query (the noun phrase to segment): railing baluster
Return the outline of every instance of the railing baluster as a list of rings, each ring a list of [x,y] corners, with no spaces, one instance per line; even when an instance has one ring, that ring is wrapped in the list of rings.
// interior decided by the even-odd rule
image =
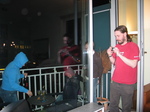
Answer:
[[[102,74],[102,78],[101,83],[102,81],[101,85],[102,91],[104,90],[103,87],[103,78],[104,76]],[[104,97],[103,92],[101,93],[102,95],[100,96]]]
[[[108,86],[108,73],[104,75],[106,75],[106,87],[109,87]],[[106,98],[108,98],[108,89],[107,88],[105,89],[106,91]]]
[[[56,93],[57,92],[56,89],[56,73],[54,73],[54,92]]]
[[[47,75],[46,73],[44,77],[45,81],[45,85],[44,83],[45,87],[44,89],[47,90]]]
[[[65,84],[65,78],[64,71],[62,75],[63,75],[63,88]]]
[[[28,78],[28,82],[29,90],[31,90],[31,78],[29,74]]]
[[[41,74],[41,69],[39,69],[39,74],[40,82],[39,80],[40,84],[40,90],[42,90],[42,85],[43,87],[42,82],[42,74],[41,76],[42,72]]]
[[[61,82],[62,84],[61,79],[60,73],[58,73],[59,79],[59,92],[61,92]]]
[[[51,73],[49,78],[50,86],[50,93],[52,93],[52,77],[51,79],[52,75]]]
[[[34,76],[34,90],[36,96],[37,94],[37,83],[36,76]]]

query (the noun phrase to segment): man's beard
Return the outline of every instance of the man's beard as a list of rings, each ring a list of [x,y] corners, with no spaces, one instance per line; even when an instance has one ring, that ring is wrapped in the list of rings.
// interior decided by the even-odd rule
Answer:
[[[118,44],[122,45],[125,41],[125,39],[123,39],[119,42],[118,40]]]

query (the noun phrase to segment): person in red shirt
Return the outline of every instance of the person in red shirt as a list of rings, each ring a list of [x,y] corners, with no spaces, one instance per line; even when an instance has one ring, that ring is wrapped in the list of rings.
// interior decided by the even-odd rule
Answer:
[[[72,37],[71,39],[69,34],[65,34],[63,37],[63,41],[65,45],[65,46],[62,47],[58,52],[58,63],[59,63],[65,66],[79,64],[81,61],[80,56],[81,58],[80,54],[81,56],[81,51],[79,46],[78,45],[74,45]],[[66,70],[66,67],[63,69]]]
[[[114,71],[112,76],[112,80],[110,92],[110,112],[119,112],[119,109],[118,105],[121,97],[122,101],[122,111],[125,112],[129,112],[131,111],[132,103],[132,98],[134,91],[135,85],[137,81],[137,65],[140,58],[139,57],[139,46],[138,48],[137,44],[133,43],[132,40],[128,34],[128,32],[126,26],[123,25],[119,25],[114,31],[115,36],[118,43],[115,47],[110,47],[108,48],[107,53],[111,62],[114,66]]]

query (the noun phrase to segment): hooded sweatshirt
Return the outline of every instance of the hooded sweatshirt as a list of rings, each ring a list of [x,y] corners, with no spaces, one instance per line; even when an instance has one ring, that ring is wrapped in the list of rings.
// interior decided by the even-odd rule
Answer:
[[[73,69],[69,67],[65,72],[65,76],[67,72],[68,73],[70,73],[73,77],[75,74]]]
[[[1,88],[8,91],[18,91],[26,93],[28,92],[28,89],[25,88],[19,84],[19,82],[20,84],[19,79],[24,77],[24,75],[20,73],[20,67],[21,69],[23,65],[24,66],[27,61],[28,63],[28,58],[26,56],[23,52],[21,52],[17,54],[13,61],[8,64],[4,72],[3,73],[2,77],[3,81],[2,79],[2,84]]]

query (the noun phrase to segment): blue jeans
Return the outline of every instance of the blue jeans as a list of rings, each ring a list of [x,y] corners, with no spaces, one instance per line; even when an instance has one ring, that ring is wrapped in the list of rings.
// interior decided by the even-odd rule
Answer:
[[[98,83],[98,78],[93,78],[93,102],[97,103],[97,99],[96,95],[97,83],[98,85],[97,81]],[[88,101],[90,96],[88,95],[90,95],[90,91],[89,86],[90,88],[89,81],[90,80],[86,80],[86,87],[87,97]]]
[[[10,103],[18,101],[17,95],[17,91],[9,91],[3,90],[0,86],[0,96],[4,103]]]

